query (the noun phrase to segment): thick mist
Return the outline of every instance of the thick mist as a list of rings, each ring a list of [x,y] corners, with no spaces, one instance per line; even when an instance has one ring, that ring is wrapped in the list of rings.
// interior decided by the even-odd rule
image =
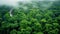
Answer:
[[[34,1],[56,1],[54,0],[0,0],[0,5],[5,5],[14,6],[18,6],[18,2],[26,3]]]
[[[34,1],[35,2],[37,2],[41,3],[38,5],[42,6],[40,8],[44,10],[50,7],[50,5],[51,7],[54,2],[55,1],[57,0],[0,0],[0,5],[4,5],[11,6],[15,8],[15,7],[19,7],[20,6],[21,7],[21,5],[18,4],[21,3],[21,2],[25,4],[28,3],[32,3],[33,4],[34,7],[35,5]],[[11,16],[12,16],[11,11],[12,13],[13,8],[9,11],[10,15]],[[28,8],[26,6],[22,6],[23,8],[24,9]],[[34,2],[32,2],[32,1],[33,1]],[[39,1],[40,1],[41,2],[39,2]],[[45,1],[45,2],[44,3],[44,1]]]

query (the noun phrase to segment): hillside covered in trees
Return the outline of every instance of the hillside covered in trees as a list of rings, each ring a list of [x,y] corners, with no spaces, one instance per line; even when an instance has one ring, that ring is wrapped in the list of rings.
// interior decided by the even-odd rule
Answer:
[[[9,11],[12,10],[10,9],[14,7],[4,6],[6,5],[0,6],[0,34],[60,34],[60,4],[59,3],[60,1],[57,2],[55,2],[52,4],[53,5],[48,8],[41,7],[41,6],[40,2],[34,2],[35,4],[34,5],[31,3],[25,3],[27,4],[20,3],[19,8],[14,8],[12,11],[12,15],[11,17]]]

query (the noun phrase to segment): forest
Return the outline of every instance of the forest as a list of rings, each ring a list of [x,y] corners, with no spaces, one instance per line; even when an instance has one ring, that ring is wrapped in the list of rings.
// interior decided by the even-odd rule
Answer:
[[[20,3],[19,7],[18,8],[14,8],[11,13],[12,13],[12,15],[11,17],[9,12],[11,8],[12,8],[14,7],[6,6],[7,5],[0,6],[0,34],[60,34],[60,1],[56,2],[55,2],[52,4],[53,5],[48,8],[46,8],[39,6],[41,5],[40,2],[35,2],[35,3],[34,7],[32,3],[25,3],[27,4]]]

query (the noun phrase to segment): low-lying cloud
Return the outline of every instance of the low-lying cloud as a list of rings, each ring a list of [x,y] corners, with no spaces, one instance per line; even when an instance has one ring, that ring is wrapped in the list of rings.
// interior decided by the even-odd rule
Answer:
[[[6,5],[16,7],[18,7],[19,3],[18,5],[19,2],[26,3],[31,3],[33,1],[46,1],[49,3],[44,2],[40,2],[41,5],[40,5],[43,10],[44,10],[51,6],[53,2],[48,2],[49,1],[56,1],[54,0],[0,0],[0,5]],[[11,12],[12,12],[13,9],[12,9],[9,11],[10,15],[11,16],[12,16]],[[26,9],[25,5],[23,8]],[[33,5],[34,5],[34,4],[33,3]],[[21,6],[21,5],[20,4],[20,6]]]
[[[55,1],[53,0],[0,0],[0,5],[6,5],[13,6],[17,6],[18,4],[18,2],[27,3],[25,2],[37,1]]]

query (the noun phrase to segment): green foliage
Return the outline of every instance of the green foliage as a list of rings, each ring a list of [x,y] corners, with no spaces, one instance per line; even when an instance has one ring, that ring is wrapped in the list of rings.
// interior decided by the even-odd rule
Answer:
[[[13,30],[9,33],[12,34],[16,34],[18,32],[15,30]]]
[[[14,9],[12,13],[13,14],[12,18],[10,15],[8,10],[10,10],[7,8],[2,7],[4,8],[1,7],[0,10],[0,34],[59,34],[60,30],[60,8],[59,9],[60,5],[59,7],[54,5],[54,6],[50,8],[45,10],[40,10],[42,9],[38,6],[35,6],[38,8],[32,7],[32,4],[26,4],[22,6],[27,6],[29,8],[26,10],[24,10],[24,8],[19,7],[19,9],[17,8]],[[6,11],[4,12],[3,12],[3,8],[4,10]],[[55,9],[56,10],[53,9],[54,7]],[[6,10],[4,9],[8,9]],[[58,8],[59,10],[57,10]],[[37,5],[38,5],[38,4],[37,3]],[[1,11],[1,9],[2,9],[2,10]]]

